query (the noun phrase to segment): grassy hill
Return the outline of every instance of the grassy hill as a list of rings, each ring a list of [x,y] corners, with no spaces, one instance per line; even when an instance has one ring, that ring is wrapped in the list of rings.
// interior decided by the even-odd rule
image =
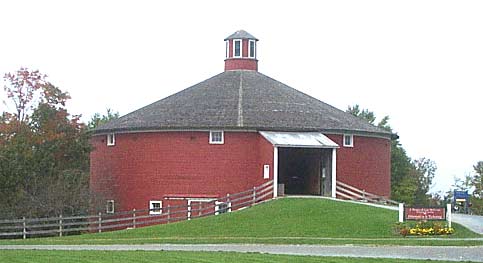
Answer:
[[[135,231],[124,231],[106,234],[106,236],[117,237],[137,237],[142,236],[161,237],[222,237],[226,236],[235,237],[392,237],[391,226],[397,219],[397,212],[368,206],[322,199],[305,199],[285,198],[261,204],[257,206],[233,213],[187,221],[165,226],[158,226],[139,229]]]
[[[126,243],[294,243],[317,244],[403,244],[412,245],[416,244],[429,245],[433,244],[444,245],[483,245],[483,241],[470,241],[452,240],[455,242],[444,242],[428,238],[403,238],[392,233],[392,226],[398,219],[397,211],[390,210],[358,204],[323,199],[301,198],[282,198],[236,212],[175,223],[128,230],[59,238],[33,239],[19,242],[34,243],[59,243],[74,244],[78,243],[99,244]],[[455,238],[468,237],[482,237],[454,223],[456,232],[453,236],[444,239],[450,240]]]

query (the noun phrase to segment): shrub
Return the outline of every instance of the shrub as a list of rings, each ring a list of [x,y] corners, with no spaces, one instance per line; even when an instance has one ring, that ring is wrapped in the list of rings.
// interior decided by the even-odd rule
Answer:
[[[414,222],[396,223],[394,227],[394,232],[405,237],[409,235],[415,236],[438,235],[449,235],[454,233],[454,228],[448,227],[445,222],[435,221],[420,221],[418,222]]]

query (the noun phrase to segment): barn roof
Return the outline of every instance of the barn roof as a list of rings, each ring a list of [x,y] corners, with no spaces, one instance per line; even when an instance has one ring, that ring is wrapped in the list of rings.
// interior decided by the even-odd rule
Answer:
[[[234,70],[221,73],[188,88],[105,124],[97,128],[93,133],[98,134],[112,132],[172,130],[214,129],[237,130],[279,131],[307,131],[368,133],[390,138],[390,133],[346,112],[340,110],[301,92],[256,71],[244,70]]]

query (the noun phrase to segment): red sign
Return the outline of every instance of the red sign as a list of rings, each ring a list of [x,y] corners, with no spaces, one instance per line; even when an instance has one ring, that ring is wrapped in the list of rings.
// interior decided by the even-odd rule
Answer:
[[[446,218],[446,209],[443,207],[408,207],[404,209],[404,212],[405,220],[445,220]]]

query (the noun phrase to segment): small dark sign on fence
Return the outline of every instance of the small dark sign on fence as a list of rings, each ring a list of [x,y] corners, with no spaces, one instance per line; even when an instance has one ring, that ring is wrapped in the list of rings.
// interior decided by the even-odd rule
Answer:
[[[404,219],[407,220],[446,220],[446,208],[444,207],[405,207],[404,210]]]

